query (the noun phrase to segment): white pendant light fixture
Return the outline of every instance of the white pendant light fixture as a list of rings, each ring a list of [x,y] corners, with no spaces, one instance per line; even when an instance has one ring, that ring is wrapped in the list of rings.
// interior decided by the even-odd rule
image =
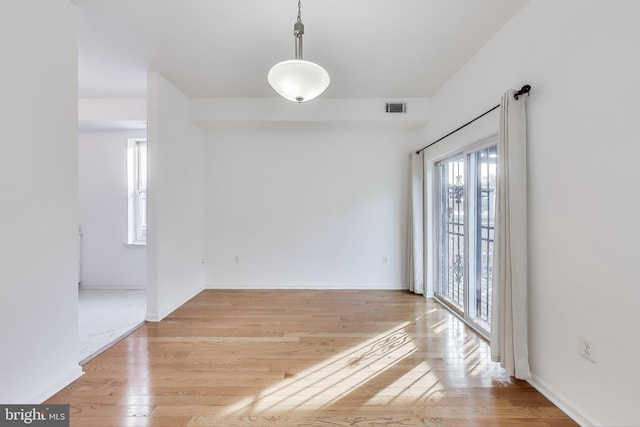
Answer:
[[[301,4],[299,0],[297,21],[294,25],[295,49],[295,59],[281,62],[273,66],[270,70],[267,77],[268,81],[271,86],[279,95],[288,100],[300,103],[312,100],[318,97],[326,90],[329,85],[330,81],[329,75],[325,69],[319,65],[302,59],[302,37],[304,33],[304,26],[301,21]]]

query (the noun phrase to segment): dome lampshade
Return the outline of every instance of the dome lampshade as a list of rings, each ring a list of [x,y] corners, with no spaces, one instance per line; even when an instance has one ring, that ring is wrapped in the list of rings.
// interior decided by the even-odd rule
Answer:
[[[273,66],[268,73],[268,81],[271,86],[279,95],[288,100],[300,103],[312,100],[318,97],[326,90],[330,83],[330,77],[326,70],[322,67],[312,62],[296,59],[281,62]]]

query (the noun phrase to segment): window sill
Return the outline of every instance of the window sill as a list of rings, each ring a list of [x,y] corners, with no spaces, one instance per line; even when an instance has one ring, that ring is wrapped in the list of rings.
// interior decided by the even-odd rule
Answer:
[[[147,244],[145,242],[141,242],[139,243],[124,243],[124,246],[127,247],[137,247],[142,248],[146,247]]]

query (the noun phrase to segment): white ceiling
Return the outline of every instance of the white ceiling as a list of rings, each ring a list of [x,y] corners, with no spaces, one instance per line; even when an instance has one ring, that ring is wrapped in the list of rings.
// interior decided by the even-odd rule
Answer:
[[[158,71],[191,97],[276,97],[267,82],[266,75],[271,65],[294,56],[293,26],[297,15],[297,0],[74,0],[79,7],[79,94],[80,98],[144,97],[146,93],[146,70]],[[321,64],[331,75],[331,85],[323,96],[329,98],[384,98],[429,97],[508,21],[528,0],[302,0],[302,21],[305,25],[304,58]]]

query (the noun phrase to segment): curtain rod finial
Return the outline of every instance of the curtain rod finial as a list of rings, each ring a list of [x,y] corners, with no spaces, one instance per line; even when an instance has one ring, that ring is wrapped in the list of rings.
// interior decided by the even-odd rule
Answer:
[[[514,97],[517,101],[519,97],[519,96],[525,94],[529,95],[531,88],[531,86],[529,85],[524,85],[519,91],[514,94]]]

